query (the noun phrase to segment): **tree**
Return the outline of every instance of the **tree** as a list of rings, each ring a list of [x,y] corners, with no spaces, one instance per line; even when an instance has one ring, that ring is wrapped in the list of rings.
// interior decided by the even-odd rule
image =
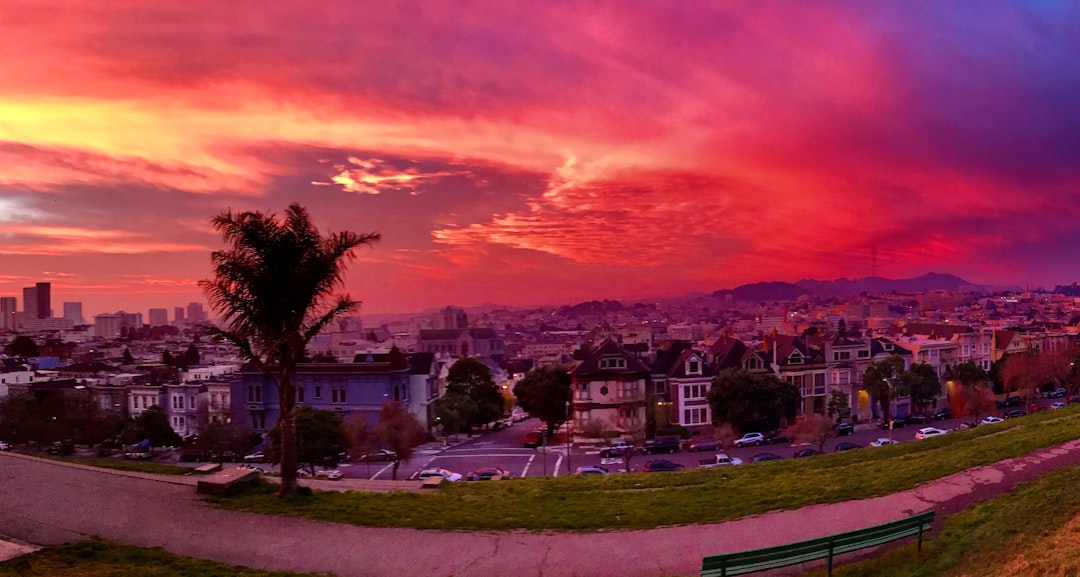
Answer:
[[[135,360],[129,349],[125,346],[123,353],[123,363],[126,365],[130,365],[134,364]]]
[[[124,432],[125,441],[129,444],[136,443],[144,439],[148,439],[152,446],[158,447],[165,446],[177,446],[180,442],[180,437],[172,428],[164,411],[157,405],[153,405],[142,412]]]
[[[828,417],[818,414],[810,414],[800,419],[785,431],[785,434],[795,442],[808,442],[814,444],[818,451],[824,452],[825,442],[836,434],[833,425],[833,421]]]
[[[503,399],[500,389],[494,382],[487,366],[473,358],[462,358],[452,365],[447,376],[447,392],[461,393],[471,398],[476,405],[476,411],[464,423],[470,433],[473,426],[486,424],[502,416],[504,410]]]
[[[374,431],[374,435],[378,443],[395,453],[392,470],[392,479],[396,481],[396,475],[402,460],[407,460],[412,456],[414,447],[424,442],[427,436],[423,426],[419,423],[415,417],[403,404],[393,401],[389,401],[382,406],[380,413],[380,420]]]
[[[571,378],[564,367],[541,367],[528,372],[514,387],[513,392],[519,406],[531,416],[538,418],[545,422],[549,436],[567,420],[567,403],[571,401]]]
[[[1008,359],[1000,369],[1000,376],[1003,388],[1007,398],[1014,392],[1024,400],[1026,404],[1030,404],[1042,382],[1036,353],[1023,353],[1008,356]]]
[[[883,422],[888,422],[892,420],[891,409],[891,402],[893,398],[906,395],[906,391],[899,377],[905,372],[905,362],[903,358],[894,354],[884,359],[870,363],[864,373],[863,386],[873,398],[877,399],[881,407]]]
[[[283,218],[259,212],[222,213],[211,221],[229,246],[227,250],[212,252],[215,279],[199,281],[212,307],[226,327],[207,326],[207,332],[234,345],[241,356],[265,372],[276,371],[280,413],[277,425],[280,435],[282,472],[281,495],[294,495],[297,491],[296,467],[298,454],[295,419],[296,393],[294,381],[298,359],[304,354],[307,343],[334,320],[356,309],[359,303],[342,294],[333,298],[332,293],[342,284],[346,263],[354,259],[354,249],[380,240],[378,232],[361,235],[350,232],[334,233],[324,236],[315,228],[306,209],[295,203],[289,206]]]
[[[464,393],[448,390],[436,403],[435,412],[436,420],[442,428],[443,435],[455,435],[475,419],[475,415],[478,410],[476,402]]]
[[[181,361],[184,367],[188,367],[200,364],[200,354],[194,343],[191,343],[183,355]]]
[[[801,393],[793,384],[781,380],[772,374],[763,374],[751,373],[741,369],[726,369],[716,376],[707,396],[716,422],[729,423],[741,430],[749,425],[759,429],[776,429],[784,426],[786,421],[794,419],[800,403]]]
[[[937,374],[933,367],[925,363],[917,363],[912,365],[910,369],[901,374],[900,379],[903,387],[910,395],[913,405],[917,407],[924,407],[940,396],[941,384]]]
[[[846,417],[850,414],[850,405],[848,397],[844,392],[838,389],[833,389],[830,393],[827,405],[827,411],[828,417],[839,420]]]
[[[24,335],[20,335],[15,337],[10,346],[11,355],[17,357],[34,357],[38,356],[39,350],[35,341],[29,337]]]
[[[343,448],[347,443],[344,433],[343,422],[339,414],[334,411],[315,409],[307,405],[299,405],[294,412],[294,419],[297,463],[306,466],[314,477],[316,465],[336,466]],[[281,464],[283,477],[285,472],[284,454],[280,427],[283,421],[280,419],[270,433],[271,444],[270,461]],[[295,466],[293,470],[294,476],[296,471]]]
[[[177,362],[172,355],[168,350],[164,350],[162,354],[162,364],[171,367],[175,367]]]

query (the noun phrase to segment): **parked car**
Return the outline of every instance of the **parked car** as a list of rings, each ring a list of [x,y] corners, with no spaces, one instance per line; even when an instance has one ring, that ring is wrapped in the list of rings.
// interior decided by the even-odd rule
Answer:
[[[1005,412],[1003,416],[1004,419],[1016,418],[1028,415],[1024,410],[1017,409],[1013,409]]]
[[[790,439],[779,431],[777,431],[766,435],[765,440],[765,444],[786,444],[790,442]]]
[[[359,461],[364,462],[393,461],[397,459],[397,453],[391,450],[383,448],[381,448],[361,456]]]
[[[312,476],[311,475],[310,471],[306,468],[299,468],[297,471],[297,478],[309,478]]]
[[[465,480],[470,481],[488,481],[495,480],[512,479],[513,475],[508,471],[495,467],[484,467],[470,472],[465,476]]]
[[[527,448],[532,448],[539,447],[543,441],[543,431],[532,431],[527,433],[526,433],[523,439],[523,446]]]
[[[462,480],[462,475],[442,468],[436,468],[434,469],[425,469],[416,474],[414,478],[421,481],[429,477],[436,476],[442,476],[447,481],[454,482]]]
[[[11,450],[11,446],[8,442],[0,441],[0,451],[7,451]]]
[[[1062,398],[1066,396],[1067,392],[1065,388],[1057,388],[1047,393],[1047,398]]]
[[[261,451],[257,451],[249,454],[243,457],[243,462],[248,463],[261,463],[265,462],[266,458],[265,453]]]
[[[338,480],[343,478],[343,473],[339,470],[334,469],[332,470],[320,470],[316,472],[316,477],[321,479],[334,480]]]
[[[517,407],[512,410],[510,417],[514,423],[521,422],[528,419],[529,415],[523,410]]]
[[[681,443],[680,438],[675,436],[666,436],[653,439],[646,442],[643,448],[643,452],[650,455],[660,453],[664,453],[671,454],[679,452]]]
[[[980,424],[984,425],[988,425],[1002,422],[1005,420],[999,417],[991,416],[987,416],[982,420]]]
[[[886,438],[878,438],[878,439],[870,443],[870,447],[879,447],[888,445],[897,444],[898,442],[894,440]]]
[[[834,452],[838,452],[851,450],[856,449],[863,448],[863,446],[859,444],[850,442],[842,442],[837,444],[834,448]]]
[[[258,473],[265,474],[267,471],[263,468],[257,465],[249,463],[243,463],[238,466],[238,468],[246,469],[258,472]]]
[[[923,414],[912,414],[905,417],[906,423],[913,424],[925,424],[930,423],[931,417]]]
[[[763,445],[765,438],[763,434],[759,432],[752,432],[745,434],[734,442],[736,447],[755,446]]]
[[[784,459],[779,455],[775,454],[766,452],[767,453],[760,453],[753,456],[750,459],[752,463],[757,463],[769,461],[780,460]]]
[[[699,468],[709,468],[738,465],[742,464],[742,459],[730,457],[722,452],[713,456],[713,458],[698,460]]]
[[[578,467],[575,472],[575,474],[580,475],[599,475],[606,476],[610,474],[610,470],[604,467],[598,466],[586,466],[584,467]]]
[[[1002,401],[997,401],[996,405],[999,408],[1006,408],[1011,407],[1022,406],[1024,402],[1022,398],[1018,396],[1011,396]]]
[[[618,438],[612,440],[609,446],[601,450],[600,453],[601,458],[610,458],[623,456],[626,451],[633,448],[632,444],[628,439]]]
[[[793,454],[793,458],[802,458],[824,454],[820,451],[812,448],[806,448],[797,451]]]
[[[953,418],[953,414],[951,408],[947,407],[944,407],[935,412],[932,416],[932,420],[945,420]]]
[[[904,417],[895,417],[895,415],[892,419],[892,426],[891,428],[896,429],[904,427],[908,423]],[[889,422],[890,421],[883,420],[879,425],[880,429],[886,430],[890,428]]]
[[[1051,404],[1049,408],[1052,410],[1056,410],[1061,409],[1068,405],[1065,403],[1059,401]]]
[[[846,423],[840,423],[833,425],[833,429],[836,433],[837,436],[851,436],[854,432],[854,428],[852,424]]]
[[[644,469],[645,472],[667,472],[676,471],[684,469],[684,466],[665,459],[650,460],[645,464]]]
[[[934,437],[939,436],[946,434],[946,431],[932,427],[928,427],[920,429],[916,434],[915,438],[920,440]]]
[[[687,449],[689,452],[698,452],[715,451],[723,449],[724,445],[722,441],[711,439],[698,439],[690,444]]]

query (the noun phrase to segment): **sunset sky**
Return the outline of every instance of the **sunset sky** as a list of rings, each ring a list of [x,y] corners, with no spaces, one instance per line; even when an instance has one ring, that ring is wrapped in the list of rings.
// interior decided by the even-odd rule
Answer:
[[[756,281],[869,277],[875,247],[878,276],[898,278],[945,271],[978,283],[1048,286],[1080,280],[1080,17],[1072,2],[633,2],[390,2],[60,2],[8,0],[0,14],[0,296],[18,296],[36,281],[51,281],[55,314],[63,301],[83,301],[85,314],[177,306],[203,297],[195,283],[210,276],[209,253],[224,246],[208,221],[223,209],[280,211],[295,200],[308,207],[321,230],[379,231],[383,239],[348,268],[347,291],[371,313],[416,311],[445,305],[570,303],[597,298],[631,299],[720,289]]]

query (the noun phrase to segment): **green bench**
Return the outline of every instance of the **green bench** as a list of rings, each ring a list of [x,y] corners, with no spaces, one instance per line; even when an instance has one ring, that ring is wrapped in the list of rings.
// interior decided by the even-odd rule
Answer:
[[[930,529],[934,514],[932,509],[904,519],[854,531],[792,544],[726,554],[703,557],[701,577],[724,577],[751,573],[789,566],[820,559],[827,559],[828,572],[831,577],[834,556],[879,545],[907,537],[918,536],[918,549],[921,553],[923,533]]]

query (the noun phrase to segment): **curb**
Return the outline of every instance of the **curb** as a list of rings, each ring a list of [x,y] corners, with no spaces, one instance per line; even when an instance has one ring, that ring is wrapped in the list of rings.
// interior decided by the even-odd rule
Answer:
[[[111,474],[178,485],[197,486],[197,478],[193,475],[163,475],[97,467],[55,459],[40,457],[13,452],[1,452],[0,456],[5,456],[43,463],[78,469],[94,472]]]

